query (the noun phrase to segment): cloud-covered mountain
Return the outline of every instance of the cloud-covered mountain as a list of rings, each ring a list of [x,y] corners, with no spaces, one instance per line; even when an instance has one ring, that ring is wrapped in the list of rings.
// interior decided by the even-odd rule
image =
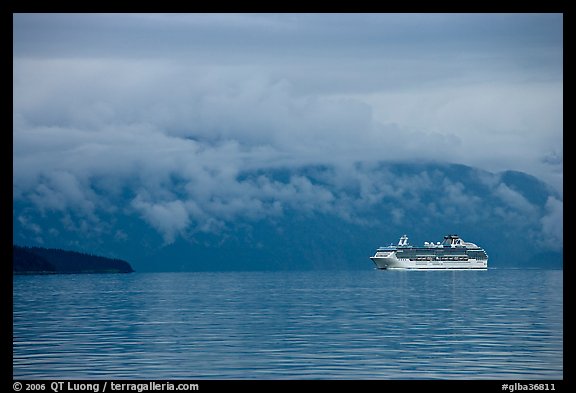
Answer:
[[[53,202],[44,199],[46,206],[33,197],[15,202],[14,237],[16,243],[47,244],[63,247],[75,247],[129,259],[137,270],[167,270],[348,269],[373,267],[368,257],[377,246],[396,241],[400,235],[407,233],[414,244],[440,240],[444,234],[457,233],[465,239],[479,244],[488,250],[492,267],[529,266],[558,267],[562,265],[563,230],[562,225],[562,198],[556,191],[534,177],[520,172],[508,171],[496,174],[463,165],[436,163],[399,163],[381,162],[373,164],[359,163],[346,167],[323,165],[241,171],[220,184],[219,192],[201,197],[203,188],[190,193],[191,185],[180,179],[171,179],[173,194],[161,199],[146,199],[141,192],[126,190],[111,196],[95,185],[88,188],[96,202],[87,209],[85,202],[68,210],[53,209],[55,201],[73,201],[74,189],[64,177],[49,184],[62,186],[59,190],[51,189]]]
[[[129,260],[136,268],[165,270],[342,267],[371,266],[367,256],[381,243],[395,242],[404,232],[415,242],[436,241],[450,231],[486,247],[494,265],[559,264],[562,242],[563,132],[563,14],[15,14],[13,20],[13,223],[15,244],[79,250]]]

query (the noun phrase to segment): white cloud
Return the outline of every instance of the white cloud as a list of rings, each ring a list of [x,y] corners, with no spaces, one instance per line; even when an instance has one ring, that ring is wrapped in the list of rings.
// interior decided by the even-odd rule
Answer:
[[[494,191],[494,194],[507,204],[512,209],[521,211],[526,214],[536,214],[536,206],[532,205],[525,197],[516,191],[511,189],[503,183],[500,183]]]
[[[563,246],[563,202],[553,197],[549,197],[546,203],[546,214],[541,219],[542,231],[543,237],[539,239],[542,244],[556,251],[558,250],[562,250]]]
[[[78,148],[77,144],[90,141],[91,146],[81,146],[91,154],[95,148],[109,149],[113,138],[135,146],[146,144],[139,139],[171,137],[183,144],[190,138],[205,142],[237,141],[242,148],[267,150],[274,154],[266,159],[266,165],[287,159],[296,164],[367,160],[396,160],[431,159],[465,163],[494,171],[506,169],[522,170],[545,178],[558,187],[558,165],[549,166],[550,152],[562,150],[562,82],[513,84],[507,83],[424,86],[417,90],[388,90],[366,95],[300,94],[295,89],[296,79],[272,78],[273,70],[249,66],[230,67],[177,64],[161,61],[73,59],[15,59],[14,71],[15,155],[21,152],[31,153],[31,145],[23,145],[19,132],[27,131],[29,137],[37,139],[37,150]]]
[[[144,201],[140,198],[137,198],[132,201],[132,206],[141,213],[145,221],[159,230],[163,237],[166,244],[174,243],[176,236],[184,232],[188,226],[190,221],[187,210],[182,201],[176,200],[163,203],[152,203]]]

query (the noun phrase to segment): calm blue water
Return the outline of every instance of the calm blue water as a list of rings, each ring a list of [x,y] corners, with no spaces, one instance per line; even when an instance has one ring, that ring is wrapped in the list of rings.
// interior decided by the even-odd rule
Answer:
[[[493,270],[484,271],[403,271],[188,273],[144,273],[109,275],[14,276],[13,351],[14,378],[36,378],[257,379],[547,379],[563,379],[563,271],[543,270]]]

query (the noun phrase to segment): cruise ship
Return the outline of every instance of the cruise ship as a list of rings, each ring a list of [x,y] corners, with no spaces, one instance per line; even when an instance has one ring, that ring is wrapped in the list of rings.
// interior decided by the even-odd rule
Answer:
[[[474,269],[485,270],[488,266],[488,256],[484,249],[473,243],[466,242],[457,235],[447,235],[442,242],[424,242],[423,246],[413,246],[408,243],[408,237],[404,234],[400,239],[397,245],[391,245],[383,247],[379,247],[376,251],[375,255],[370,258],[379,269],[398,269],[447,270]]]

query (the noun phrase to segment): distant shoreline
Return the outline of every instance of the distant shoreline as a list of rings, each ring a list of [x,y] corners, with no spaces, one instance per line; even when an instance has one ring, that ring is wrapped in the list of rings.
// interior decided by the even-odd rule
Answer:
[[[131,273],[135,271],[127,261],[72,251],[37,247],[24,247],[13,245],[13,253],[12,257],[13,265],[13,275],[42,275],[65,274],[100,274]]]

